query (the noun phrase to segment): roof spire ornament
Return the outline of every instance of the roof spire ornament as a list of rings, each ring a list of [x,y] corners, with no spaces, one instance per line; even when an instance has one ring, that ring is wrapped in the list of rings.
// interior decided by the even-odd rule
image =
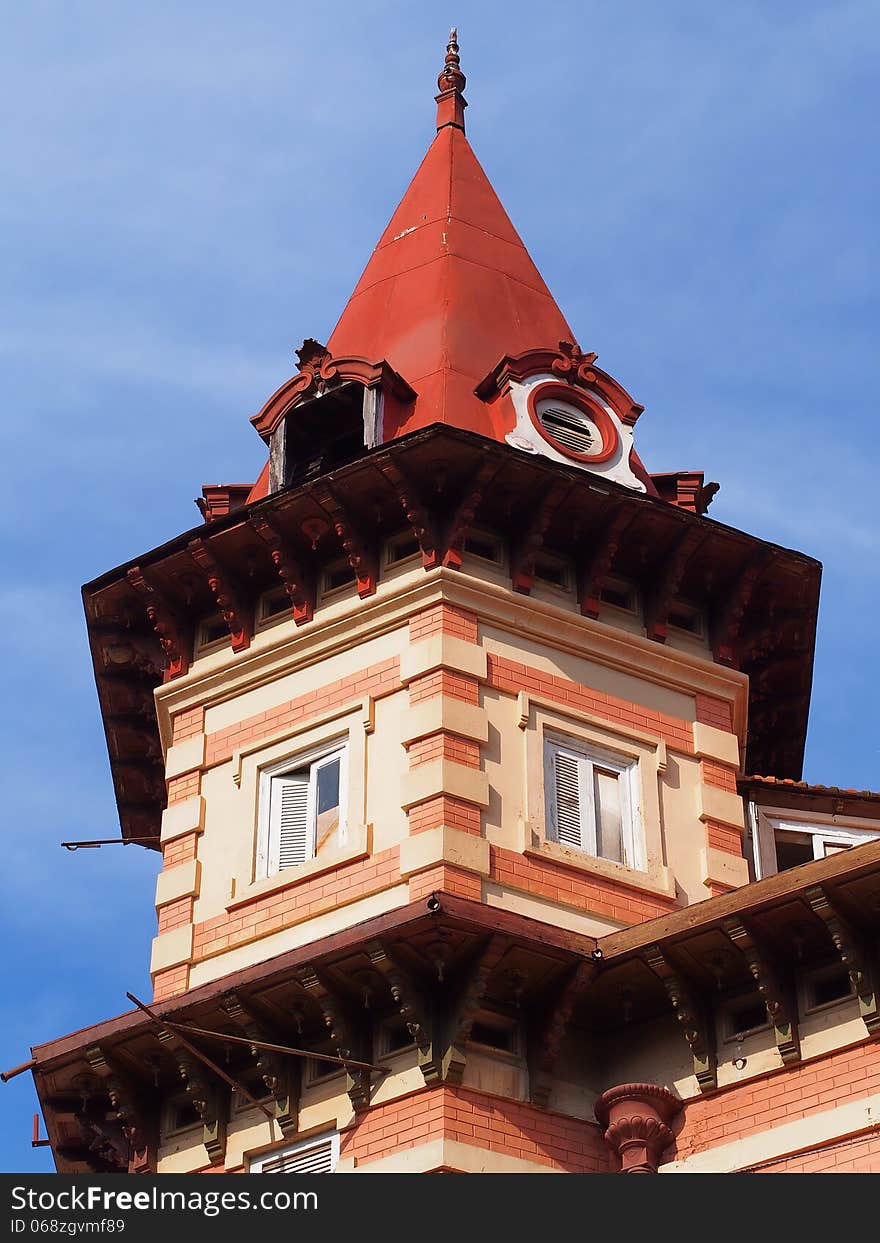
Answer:
[[[437,131],[447,126],[454,126],[464,131],[464,110],[467,105],[463,92],[466,82],[466,78],[460,67],[459,48],[457,40],[457,30],[454,26],[450,32],[445,59],[444,67],[438,77],[439,94],[435,97],[437,104]]]

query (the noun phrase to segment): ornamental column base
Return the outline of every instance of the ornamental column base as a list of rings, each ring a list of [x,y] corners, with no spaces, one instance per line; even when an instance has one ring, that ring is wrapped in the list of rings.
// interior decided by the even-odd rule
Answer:
[[[672,1145],[674,1138],[669,1124],[682,1109],[682,1102],[664,1087],[647,1083],[631,1083],[616,1086],[602,1093],[595,1104],[595,1116],[604,1129],[604,1138],[609,1148],[619,1158],[621,1165],[620,1173],[656,1173],[664,1150]]]

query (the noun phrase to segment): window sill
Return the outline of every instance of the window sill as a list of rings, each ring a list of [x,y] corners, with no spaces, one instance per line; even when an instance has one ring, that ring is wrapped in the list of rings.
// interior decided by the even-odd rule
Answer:
[[[666,866],[659,866],[649,871],[636,870],[610,860],[595,857],[557,843],[533,837],[533,844],[526,847],[523,853],[527,856],[542,862],[548,861],[634,889],[644,891],[671,900],[676,899],[676,886],[671,872]]]
[[[372,841],[371,825],[362,825],[349,828],[347,841],[344,846],[322,852],[321,854],[294,867],[285,869],[275,875],[250,882],[233,881],[233,892],[225,905],[227,911],[233,911],[261,897],[292,888],[311,879],[349,864],[369,857]]]

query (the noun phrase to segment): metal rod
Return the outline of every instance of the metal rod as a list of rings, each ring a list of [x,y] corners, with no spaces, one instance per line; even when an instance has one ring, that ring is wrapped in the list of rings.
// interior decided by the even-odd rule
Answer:
[[[383,1074],[389,1073],[389,1068],[341,1056],[321,1053],[235,1036],[200,1028],[193,1025],[165,1022],[169,1027],[220,1040],[227,1041],[289,1055],[306,1057],[351,1067]]]
[[[0,1074],[0,1080],[5,1083],[18,1075],[34,1068],[37,1064],[36,1058],[28,1061]]]
[[[147,844],[156,845],[157,841],[156,837],[150,838],[128,838],[120,837],[112,839],[98,839],[74,842],[61,842],[60,846],[72,852],[82,848],[91,849],[110,844]]]
[[[40,1139],[40,1116],[38,1112],[33,1115],[33,1132],[31,1144],[32,1148],[47,1146],[51,1146],[51,1139]]]
[[[183,1046],[231,1087],[262,1112],[271,1123],[275,1121],[273,1113],[259,1101],[241,1084],[229,1075],[194,1045],[178,1032],[177,1038]],[[125,995],[159,1027],[175,1029],[178,1025],[166,1023],[149,1008],[128,991]]]

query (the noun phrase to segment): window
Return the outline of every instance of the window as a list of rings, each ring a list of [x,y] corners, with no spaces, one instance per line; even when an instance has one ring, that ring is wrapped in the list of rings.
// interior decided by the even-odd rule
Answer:
[[[880,831],[870,828],[863,828],[832,821],[810,821],[791,818],[784,812],[773,816],[764,810],[755,807],[756,871],[756,878],[760,878],[832,855],[880,837]]]
[[[337,1165],[339,1154],[339,1137],[337,1133],[312,1138],[251,1160],[249,1166],[249,1173],[278,1174],[326,1174],[333,1173]]]
[[[517,1022],[509,1017],[488,1011],[479,1011],[475,1018],[470,1031],[469,1042],[486,1050],[518,1057],[520,1052],[519,1029]]]
[[[603,583],[599,591],[599,598],[602,603],[630,613],[636,613],[638,609],[638,598],[635,588],[624,580],[615,578],[607,578]]]
[[[496,564],[501,564],[502,560],[501,548],[498,542],[492,535],[478,531],[470,531],[466,534],[463,544],[464,553],[473,557]]]
[[[325,843],[342,844],[345,831],[346,749],[342,748],[291,768],[264,774],[262,790],[264,818],[259,871],[265,875],[273,875],[284,869],[296,866],[314,857]]]
[[[230,638],[229,628],[224,618],[218,613],[200,621],[196,636],[196,652],[201,655],[208,651],[212,651],[228,643]]]
[[[386,557],[386,564],[391,565],[414,558],[420,555],[421,549],[418,539],[414,534],[405,533],[390,540],[387,546]]]
[[[277,620],[285,615],[291,616],[292,604],[289,596],[285,588],[281,585],[265,593],[260,597],[258,612],[258,624],[263,625]]]
[[[547,794],[548,836],[560,844],[633,868],[644,869],[638,791],[638,765],[636,761],[599,750],[582,751],[576,746],[548,740],[546,747],[545,777]]]
[[[338,591],[354,583],[356,579],[355,571],[347,560],[339,560],[326,567],[323,576],[322,594],[326,596]]]
[[[834,963],[827,966],[815,969],[804,975],[804,1008],[807,1013],[853,998],[854,993],[849,973],[845,965]]]
[[[764,1002],[759,995],[750,994],[729,1000],[722,1007],[724,1020],[723,1027],[725,1040],[739,1040],[748,1035],[767,1029],[770,1025]]]

